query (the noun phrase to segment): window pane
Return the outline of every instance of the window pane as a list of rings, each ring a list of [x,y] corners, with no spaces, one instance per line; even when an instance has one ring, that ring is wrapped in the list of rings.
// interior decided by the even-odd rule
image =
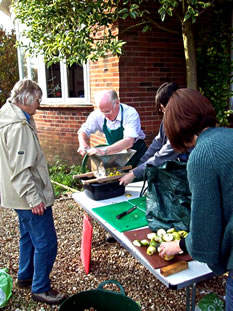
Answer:
[[[31,57],[30,62],[30,66],[31,78],[32,80],[37,82],[38,84],[38,71],[37,66],[36,59],[33,58],[33,60]]]
[[[77,97],[82,98],[85,96],[84,89],[83,69],[83,67],[77,64],[73,64],[72,66],[67,66],[68,90],[69,97]]]
[[[58,98],[62,97],[61,84],[61,80],[60,63],[56,63],[46,68],[46,77],[47,93],[49,98]]]
[[[27,62],[26,56],[23,50],[24,49],[20,49],[20,65],[22,69],[22,78],[28,77],[28,73]]]

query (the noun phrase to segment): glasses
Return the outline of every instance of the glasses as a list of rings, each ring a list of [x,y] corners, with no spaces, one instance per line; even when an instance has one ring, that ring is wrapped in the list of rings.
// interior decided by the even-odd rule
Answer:
[[[114,102],[112,106],[112,109],[109,111],[100,111],[105,115],[111,115],[112,114],[116,104],[116,102]]]
[[[42,101],[42,98],[40,98],[36,100],[39,105]]]

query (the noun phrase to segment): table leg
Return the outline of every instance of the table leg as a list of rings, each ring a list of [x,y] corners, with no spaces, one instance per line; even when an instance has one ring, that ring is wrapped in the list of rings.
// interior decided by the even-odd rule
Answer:
[[[192,309],[190,310],[194,311],[195,310],[195,306],[196,294],[196,283],[193,283],[192,286]]]
[[[190,311],[190,291],[189,287],[186,287],[186,311]]]
[[[196,290],[196,283],[195,283],[193,284],[192,284],[191,301],[191,310],[190,307],[190,288],[188,287],[186,287],[186,310],[189,311],[193,311],[195,310],[195,306]]]

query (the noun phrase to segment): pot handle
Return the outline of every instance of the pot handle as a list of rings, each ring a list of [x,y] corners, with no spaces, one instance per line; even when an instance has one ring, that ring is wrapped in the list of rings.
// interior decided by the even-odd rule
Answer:
[[[103,282],[98,286],[97,290],[104,290],[105,292],[105,289],[103,289],[103,286],[107,284],[114,284],[118,286],[120,290],[120,293],[125,296],[126,296],[125,291],[121,284],[114,280],[107,280]],[[107,289],[106,291],[108,291]]]

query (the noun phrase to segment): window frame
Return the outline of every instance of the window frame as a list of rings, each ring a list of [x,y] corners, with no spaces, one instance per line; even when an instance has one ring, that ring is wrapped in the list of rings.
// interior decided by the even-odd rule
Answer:
[[[43,93],[43,98],[42,105],[51,103],[52,104],[56,104],[58,105],[63,103],[68,104],[76,104],[85,105],[89,103],[90,103],[90,97],[89,76],[89,67],[87,63],[87,65],[83,65],[83,77],[84,85],[85,97],[81,98],[77,97],[69,97],[68,94],[68,82],[67,67],[64,63],[60,61],[61,84],[61,89],[62,95],[60,98],[56,98],[48,97],[47,94],[46,73],[45,63],[44,63],[42,58],[38,57],[39,66],[38,67],[38,82],[42,89]]]

